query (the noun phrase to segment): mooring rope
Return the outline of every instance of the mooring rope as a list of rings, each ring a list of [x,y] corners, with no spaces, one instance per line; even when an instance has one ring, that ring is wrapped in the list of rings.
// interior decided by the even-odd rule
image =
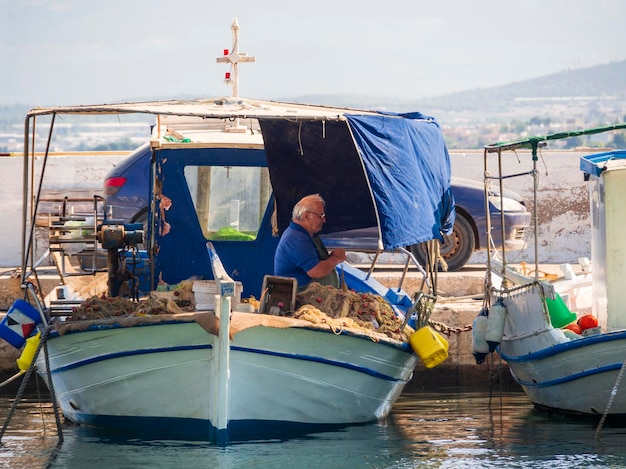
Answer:
[[[0,433],[0,443],[17,408],[25,391],[27,384],[36,367],[36,359],[43,346],[44,352],[45,364],[47,372],[48,385],[54,409],[59,443],[63,442],[63,436],[58,405],[55,394],[50,372],[48,352],[47,344],[47,340],[51,326],[48,326],[41,334],[41,338],[29,367],[24,373],[20,372],[15,376],[9,379],[11,380],[23,374],[24,378],[21,383],[17,393]]]
[[[58,403],[56,397],[55,391],[50,369],[48,348],[46,340],[44,340],[44,358],[46,370],[46,375],[50,394],[54,412],[55,416],[55,420],[57,428],[57,432],[59,439],[59,443],[63,443],[63,435],[62,431],[60,413]],[[50,327],[46,329],[46,339],[47,339],[48,334]],[[34,359],[33,363],[32,368],[34,365]]]
[[[598,438],[600,432],[608,415],[610,409],[615,396],[617,394],[618,388],[626,368],[626,361],[624,361],[619,372],[609,398],[606,409],[599,422],[595,432],[595,437]]]

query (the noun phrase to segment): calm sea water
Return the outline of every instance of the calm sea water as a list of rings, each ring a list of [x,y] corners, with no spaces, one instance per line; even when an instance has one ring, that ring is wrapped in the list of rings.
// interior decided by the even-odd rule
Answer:
[[[519,468],[626,467],[626,428],[603,427],[598,438],[595,437],[596,423],[544,415],[534,410],[523,394],[490,392],[466,393],[433,393],[407,390],[402,396],[387,420],[373,424],[349,428],[341,431],[315,434],[293,440],[246,443],[220,448],[203,443],[179,441],[143,441],[139,439],[122,439],[109,433],[63,424],[64,442],[59,445],[53,410],[50,404],[32,397],[22,403],[13,417],[0,445],[0,468],[83,468],[96,467],[125,468],[185,468],[282,468],[441,468],[494,467]],[[0,397],[2,423],[14,397]]]

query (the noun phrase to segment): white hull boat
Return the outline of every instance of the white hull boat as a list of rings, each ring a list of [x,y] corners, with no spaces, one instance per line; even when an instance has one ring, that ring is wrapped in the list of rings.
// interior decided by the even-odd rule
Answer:
[[[626,392],[613,393],[620,376],[626,355],[626,331],[595,332],[589,335],[578,335],[569,330],[553,327],[552,319],[545,306],[545,298],[549,296],[550,286],[529,283],[508,294],[503,294],[506,307],[506,320],[503,336],[499,346],[500,357],[507,363],[514,378],[537,408],[548,412],[577,415],[602,416],[608,407],[612,416],[626,414]]]
[[[411,376],[418,358],[408,344],[389,339],[374,341],[372,335],[346,330],[337,333],[325,325],[315,326],[306,321],[251,313],[233,312],[230,326],[234,336],[231,342],[227,391],[219,389],[218,332],[204,329],[218,324],[212,313],[174,315],[142,324],[131,318],[136,324],[129,328],[123,319],[106,324],[97,322],[85,329],[85,324],[69,325],[62,335],[48,340],[50,368],[58,402],[67,418],[74,422],[139,434],[145,437],[160,436],[217,441],[224,437],[217,428],[220,412],[227,412],[229,441],[253,438],[277,438],[339,426],[375,421],[387,415]],[[228,403],[224,409],[216,398],[222,392],[228,392]]]
[[[272,438],[326,428],[371,422],[386,417],[407,383],[419,358],[430,368],[447,358],[447,342],[426,325],[436,297],[430,276],[405,247],[438,239],[452,231],[454,212],[449,155],[439,126],[433,118],[416,113],[400,114],[244,99],[235,93],[230,98],[38,108],[27,114],[24,142],[35,141],[30,121],[51,117],[50,137],[56,115],[150,114],[156,117],[147,146],[151,160],[151,201],[146,234],[140,224],[124,224],[97,213],[89,241],[107,252],[108,299],[116,299],[127,291],[136,302],[137,285],[149,285],[147,294],[167,294],[167,312],[126,313],[122,306],[102,317],[102,308],[82,305],[57,316],[54,307],[70,299],[69,293],[43,302],[32,296],[42,315],[42,350],[35,363],[64,415],[72,422],[111,429],[142,437],[206,439],[224,445],[236,440]],[[387,288],[345,262],[336,267],[342,287],[315,292],[301,305],[296,305],[296,279],[273,276],[273,259],[279,234],[290,224],[292,208],[304,195],[320,193],[328,203],[325,230],[331,232],[376,227],[379,235],[378,252],[402,252],[424,275],[421,293],[410,298],[401,288]],[[39,264],[32,259],[34,236],[26,221],[38,209],[33,158],[26,144],[24,160],[26,246],[22,266],[24,286]],[[216,287],[211,308],[196,300],[183,313],[172,288],[190,282],[212,282]],[[257,308],[241,309],[240,299],[261,299]],[[228,57],[235,69],[239,58],[234,24],[234,50]],[[340,302],[325,304],[319,295],[331,292]],[[87,225],[70,225],[83,235]],[[56,236],[57,244],[75,241]],[[70,231],[64,223],[55,232]],[[146,253],[136,247],[145,241]]]
[[[608,407],[612,416],[626,416],[626,392],[618,388],[618,392],[613,397],[613,392],[622,368],[626,351],[626,331],[599,334],[595,336],[556,344],[525,356],[509,355],[505,350],[514,345],[508,340],[501,345],[501,356],[508,364],[514,377],[537,408],[547,411],[568,414],[584,414],[594,416],[602,416]]]
[[[490,261],[486,282],[489,301],[475,322],[473,350],[478,362],[482,362],[486,354],[496,350],[507,364],[515,380],[522,388],[536,408],[553,413],[607,419],[619,422],[626,416],[626,382],[622,378],[626,365],[626,305],[623,298],[623,282],[626,248],[621,238],[626,218],[622,203],[626,177],[626,155],[622,150],[582,157],[581,168],[589,185],[592,222],[592,273],[585,273],[552,283],[538,277],[538,266],[534,279],[514,271],[503,261],[504,255],[497,261]],[[533,165],[537,165],[537,148],[544,140],[624,128],[626,123],[599,129],[568,133],[485,147],[485,168],[489,158],[494,152],[500,160],[503,151],[532,147]],[[536,166],[531,171],[517,175],[537,175]],[[501,174],[495,178],[503,180],[508,176]],[[536,247],[537,258],[540,250]]]

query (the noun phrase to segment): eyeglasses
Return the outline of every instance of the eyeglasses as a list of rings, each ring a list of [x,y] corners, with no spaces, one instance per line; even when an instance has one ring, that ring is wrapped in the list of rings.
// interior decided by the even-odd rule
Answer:
[[[322,219],[326,218],[326,217],[325,213],[319,214],[315,212],[308,210],[306,211],[310,213],[311,213],[315,215],[316,215]]]

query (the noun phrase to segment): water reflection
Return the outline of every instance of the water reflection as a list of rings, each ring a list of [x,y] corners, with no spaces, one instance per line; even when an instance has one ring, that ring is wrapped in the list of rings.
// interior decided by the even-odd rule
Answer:
[[[58,437],[54,414],[51,404],[42,399],[30,398],[21,401],[2,439],[2,444],[0,448],[0,467],[7,468],[33,468],[44,467],[58,445]],[[0,397],[1,408],[0,413],[1,423],[4,424],[10,408],[13,402],[13,398]]]
[[[534,410],[524,394],[513,393],[491,398],[483,393],[440,396],[430,395],[428,399],[418,399],[416,395],[402,401],[394,410],[394,419],[404,438],[415,450],[415,456],[427,448],[431,460],[438,460],[437,467],[444,467],[448,464],[458,467],[475,467],[479,465],[495,467],[601,467],[626,467],[626,450],[622,447],[626,428],[603,428],[599,438],[595,438],[596,423],[592,421],[579,421],[568,418],[545,415]]]
[[[595,438],[595,423],[549,416],[534,411],[522,393],[505,393],[491,398],[489,392],[443,394],[405,391],[388,419],[374,424],[347,428],[341,431],[316,434],[287,441],[272,441],[237,444],[221,449],[202,442],[152,441],[122,438],[118,435],[83,427],[64,425],[64,442],[58,446],[54,416],[51,405],[41,405],[35,400],[24,401],[13,418],[0,448],[0,467],[59,468],[111,467],[190,468],[291,468],[345,468],[484,467],[626,467],[625,428],[604,427],[599,438]],[[2,398],[2,422],[11,404],[10,399]]]

